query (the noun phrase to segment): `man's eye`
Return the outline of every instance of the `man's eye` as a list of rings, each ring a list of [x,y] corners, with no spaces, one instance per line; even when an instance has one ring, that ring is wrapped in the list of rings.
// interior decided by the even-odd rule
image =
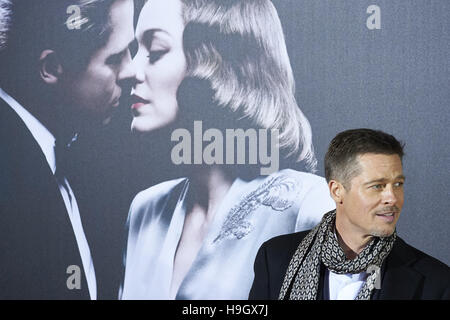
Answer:
[[[402,187],[404,184],[404,182],[398,182],[394,184],[394,187]]]
[[[122,60],[124,56],[125,52],[121,52],[123,53],[116,54],[111,56],[107,58],[106,63],[106,64],[111,65],[117,65],[121,64]]]
[[[372,189],[376,190],[380,190],[384,187],[383,186],[382,184],[379,184],[371,186]]]
[[[156,62],[162,58],[168,51],[169,50],[153,50],[155,51],[150,51],[148,58],[151,64],[155,63]]]

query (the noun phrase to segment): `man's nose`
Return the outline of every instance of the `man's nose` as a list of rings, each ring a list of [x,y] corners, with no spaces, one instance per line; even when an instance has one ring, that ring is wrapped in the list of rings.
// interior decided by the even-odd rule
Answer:
[[[118,74],[118,81],[119,85],[123,86],[127,85],[132,86],[136,80],[136,70],[135,65],[132,60],[130,51],[128,49],[128,51],[125,58],[124,56],[124,60],[122,63],[122,67]]]
[[[382,194],[382,200],[384,204],[394,205],[397,203],[398,197],[398,196],[392,185],[387,185],[384,190]]]

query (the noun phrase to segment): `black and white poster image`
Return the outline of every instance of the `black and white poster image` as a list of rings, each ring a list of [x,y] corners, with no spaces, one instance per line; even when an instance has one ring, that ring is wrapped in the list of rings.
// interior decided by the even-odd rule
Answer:
[[[405,144],[402,162],[405,177],[403,214],[394,230],[409,244],[435,258],[448,270],[450,248],[447,182],[450,178],[448,134],[450,93],[449,22],[445,14],[450,8],[448,1],[347,0],[0,0],[0,289],[0,299],[167,300],[247,300],[255,277],[254,266],[259,248],[273,237],[314,229],[337,206],[325,177],[324,158],[333,137],[347,129],[366,128],[390,133]]]

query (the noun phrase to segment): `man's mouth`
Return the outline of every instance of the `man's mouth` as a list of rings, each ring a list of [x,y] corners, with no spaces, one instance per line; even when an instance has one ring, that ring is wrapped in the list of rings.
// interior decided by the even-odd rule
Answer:
[[[395,213],[391,212],[392,213],[384,213],[380,214],[382,213],[379,214],[375,214],[378,216],[394,216]]]
[[[118,107],[120,103],[120,98],[118,98],[114,100],[112,104],[113,107]]]
[[[384,210],[375,214],[377,215],[375,216],[379,217],[387,222],[391,222],[394,221],[396,213],[400,212],[399,211],[398,208],[389,208],[389,212],[388,210]]]
[[[385,221],[388,222],[393,222],[395,217],[394,218],[394,214],[390,215],[376,215]]]

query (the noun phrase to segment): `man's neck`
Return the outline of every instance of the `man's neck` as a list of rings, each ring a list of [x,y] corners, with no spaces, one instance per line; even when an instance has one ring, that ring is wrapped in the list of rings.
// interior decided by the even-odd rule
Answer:
[[[337,239],[340,246],[343,250],[348,260],[352,260],[356,258],[363,250],[373,237],[370,235],[365,235],[361,234],[351,231],[351,227],[347,227],[347,225],[341,221],[337,216],[335,226]]]
[[[6,85],[1,88],[19,103],[23,107],[44,125],[56,138],[69,142],[74,137],[75,133],[84,132],[89,132],[92,126],[93,130],[95,126],[91,124],[91,119],[86,115],[81,114],[81,112],[76,113],[71,110],[78,110],[65,104],[55,92],[47,92],[43,94],[39,94],[39,89],[32,93],[24,91],[14,86],[8,86]]]
[[[57,123],[56,119],[58,118],[56,110],[51,110],[52,102],[44,102],[42,98],[43,95],[38,94],[34,95],[29,92],[22,92],[24,91],[14,87],[4,86],[4,90],[24,108],[34,117],[39,120],[45,128],[51,132],[55,137],[58,135]],[[57,109],[54,106],[53,109]]]

